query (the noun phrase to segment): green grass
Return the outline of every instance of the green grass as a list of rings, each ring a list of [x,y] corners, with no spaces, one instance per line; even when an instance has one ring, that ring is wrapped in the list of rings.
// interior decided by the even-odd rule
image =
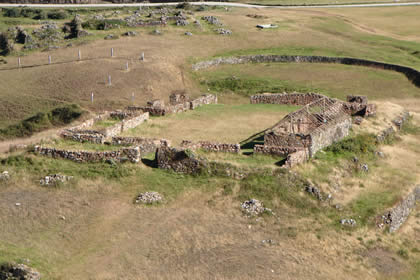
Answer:
[[[37,132],[47,129],[68,124],[77,119],[82,115],[84,111],[76,104],[67,105],[55,108],[48,112],[40,112],[33,116],[20,122],[17,124],[8,126],[8,127],[0,129],[0,138],[6,139],[8,138],[23,137],[30,136]]]

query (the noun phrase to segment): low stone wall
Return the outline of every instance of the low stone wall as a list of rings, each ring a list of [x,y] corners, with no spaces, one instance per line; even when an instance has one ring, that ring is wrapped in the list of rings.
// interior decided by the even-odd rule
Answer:
[[[409,112],[406,111],[392,121],[392,123],[396,126],[399,131],[408,120],[409,120],[410,116]]]
[[[264,154],[282,156],[286,156],[291,153],[298,151],[299,150],[295,147],[285,147],[275,146],[259,145],[255,145],[254,148],[254,154]]]
[[[149,114],[150,113],[146,112],[142,114],[128,119],[123,120],[122,125],[122,131],[127,131],[125,130],[131,129],[136,127],[144,122],[149,119]]]
[[[206,160],[197,156],[189,150],[185,149],[177,149],[162,145],[157,149],[156,154],[157,167],[161,169],[172,170],[179,173],[192,174],[196,174],[204,172],[208,169],[208,165]]]
[[[254,95],[250,97],[250,104],[274,104],[295,105],[306,105],[313,102],[325,97],[327,96],[315,93],[285,93],[281,94],[262,94]]]
[[[62,138],[74,141],[83,143],[88,142],[98,144],[103,144],[106,136],[98,132],[86,132],[82,133],[68,130],[63,130],[60,135]]]
[[[241,149],[239,144],[214,143],[206,141],[200,141],[196,143],[187,140],[183,140],[181,144],[182,148],[195,149],[201,149],[212,152],[219,152],[240,153]]]
[[[71,130],[78,131],[87,129],[88,128],[93,126],[96,122],[104,120],[109,118],[110,116],[110,112],[105,112],[103,113],[98,115],[90,119],[89,119],[78,125],[70,128],[68,129]]]
[[[140,138],[142,137],[113,137],[112,140],[112,144],[115,145],[134,146],[139,147],[141,154],[144,155],[154,152],[156,152],[157,148],[161,146],[161,145],[170,146],[170,144],[168,140],[162,139]]]
[[[57,158],[66,159],[81,163],[87,163],[102,162],[108,160],[114,160],[120,162],[131,161],[129,162],[138,163],[140,160],[140,151],[139,147],[134,147],[124,148],[120,150],[116,151],[103,151],[99,152],[89,151],[82,151],[62,150],[53,148],[38,146],[34,146],[34,152],[41,155],[48,156],[53,158]]]
[[[221,58],[217,58],[212,60],[200,62],[192,65],[192,69],[196,71],[220,65],[227,64],[263,63],[277,62],[288,63],[334,63],[338,64],[362,66],[395,71],[404,74],[415,86],[420,87],[420,72],[412,68],[404,66],[362,59],[342,57],[311,56],[275,55],[252,55],[248,56],[242,56]]]
[[[414,189],[410,194],[403,199],[394,207],[388,211],[381,217],[382,223],[380,226],[389,225],[389,232],[394,232],[400,228],[407,219],[412,210],[416,207],[416,201],[420,200],[420,185],[417,185]]]
[[[125,111],[119,110],[115,111],[110,112],[110,117],[113,118],[122,120],[127,119],[133,118],[139,115],[139,112],[137,111],[129,110],[131,111],[123,110]]]
[[[311,139],[310,135],[285,134],[277,134],[274,132],[269,132],[264,135],[264,145],[266,146],[289,147],[293,147],[297,149],[303,149],[309,147],[311,144]]]
[[[170,105],[165,106],[163,100],[154,100],[148,102],[147,106],[131,106],[127,107],[127,111],[137,111],[141,110],[142,111],[147,112],[152,116],[164,116],[173,113],[177,113],[184,112],[188,110],[193,110],[198,107],[205,104],[217,104],[217,96],[211,94],[207,94],[195,99],[191,101],[186,101],[186,96],[171,95],[170,100]]]
[[[388,138],[394,135],[395,135],[395,131],[393,127],[391,126],[381,131],[376,137],[376,142],[381,143],[385,142]]]
[[[286,161],[284,166],[288,168],[291,168],[299,164],[306,162],[309,158],[310,156],[307,150],[298,150],[297,152],[291,153],[287,155]]]
[[[216,95],[208,94],[207,95],[203,95],[200,97],[191,101],[190,104],[190,109],[193,110],[198,107],[204,105],[213,104],[217,104],[218,102],[217,96]]]

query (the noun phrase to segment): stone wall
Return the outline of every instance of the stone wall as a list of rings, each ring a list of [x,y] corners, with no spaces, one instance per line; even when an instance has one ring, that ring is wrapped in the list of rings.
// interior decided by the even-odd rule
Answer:
[[[134,146],[139,147],[141,154],[144,155],[154,152],[156,152],[157,148],[161,146],[161,145],[170,146],[170,144],[168,140],[162,139],[140,138],[142,137],[113,137],[112,140],[112,144],[115,145]]]
[[[135,112],[116,111],[114,112],[108,113],[100,115],[83,123],[83,124],[61,131],[60,136],[65,139],[68,139],[79,142],[89,142],[97,144],[103,144],[106,138],[115,136],[121,133],[126,130],[133,128],[139,125],[145,121],[150,117],[148,112],[143,113]],[[110,117],[115,117],[123,120],[122,121],[110,127],[105,128],[101,130],[91,130],[85,129],[93,126],[98,121],[106,119]]]
[[[412,210],[416,207],[416,201],[420,199],[420,184],[414,188],[414,189],[410,194],[403,199],[395,206],[385,213],[382,217],[382,225],[387,224],[389,225],[389,232],[394,232],[400,228],[407,219]]]
[[[195,149],[201,149],[212,152],[223,152],[236,153],[240,153],[241,149],[239,144],[235,144],[217,143],[205,141],[200,141],[196,143],[187,140],[183,140],[181,144],[182,148]]]
[[[397,128],[399,131],[402,128],[405,123],[409,120],[410,116],[409,112],[405,111],[399,116],[395,118],[392,122]]]
[[[298,151],[299,150],[295,147],[285,147],[275,146],[259,145],[255,145],[254,148],[254,154],[265,154],[281,156],[286,156],[291,153]]]
[[[420,87],[420,72],[412,68],[404,66],[362,59],[342,57],[311,56],[277,55],[252,55],[248,56],[242,56],[221,58],[217,58],[212,60],[200,62],[191,66],[195,71],[225,64],[234,64],[257,63],[284,62],[282,63],[334,63],[338,64],[362,66],[395,71],[404,74],[415,86]]]
[[[264,145],[268,146],[289,147],[293,147],[299,149],[308,148],[311,144],[311,138],[309,135],[295,134],[278,134],[274,132],[269,132],[264,135]]]
[[[74,141],[83,143],[88,142],[98,144],[103,144],[105,139],[105,135],[95,131],[87,132],[80,132],[68,130],[64,130],[59,134],[62,138]]]
[[[208,164],[205,159],[197,156],[193,153],[187,149],[178,149],[162,145],[157,149],[156,154],[157,167],[161,169],[172,170],[179,173],[192,174],[198,174],[202,172],[206,172],[208,168]]]
[[[82,151],[62,150],[53,148],[38,146],[34,146],[34,152],[41,155],[48,156],[54,158],[58,158],[70,160],[81,163],[87,163],[102,162],[108,160],[114,160],[118,162],[122,162],[129,161],[137,164],[140,160],[140,151],[139,147],[134,147],[124,148],[120,150],[114,151],[103,151],[99,152],[89,151]]]
[[[157,100],[149,101],[146,106],[131,106],[127,107],[127,110],[132,111],[140,111],[149,112],[153,116],[164,116],[169,114],[176,113],[184,112],[188,110],[193,110],[198,107],[205,104],[217,104],[217,96],[210,94],[206,94],[208,95],[203,95],[191,101],[186,101],[187,95],[171,95],[170,100],[170,105],[165,106],[163,100]]]
[[[288,154],[286,160],[284,167],[291,168],[299,164],[306,162],[310,157],[310,156],[307,150],[306,149],[304,150],[299,150],[293,153]]]
[[[335,142],[340,140],[347,136],[352,125],[352,118],[348,115],[343,115],[332,121],[328,125],[324,125],[316,129],[310,133],[311,141],[310,150],[309,148],[310,153],[310,157],[314,156],[317,151],[330,145]]]
[[[306,105],[322,98],[325,98],[326,96],[320,94],[314,93],[285,93],[281,94],[262,94],[254,95],[250,97],[250,104],[274,104],[295,105]]]

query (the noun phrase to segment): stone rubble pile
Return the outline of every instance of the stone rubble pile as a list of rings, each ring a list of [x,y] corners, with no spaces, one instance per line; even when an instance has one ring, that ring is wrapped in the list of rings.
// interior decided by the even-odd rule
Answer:
[[[318,200],[322,201],[323,199],[322,193],[321,193],[320,189],[315,186],[309,185],[305,187],[305,191],[317,198]]]
[[[10,179],[10,175],[9,175],[8,171],[2,171],[4,172],[0,173],[0,181],[6,181]]]
[[[241,205],[242,211],[246,214],[250,216],[256,216],[266,212],[272,213],[272,210],[264,207],[262,202],[256,199],[249,199],[251,200],[244,201]]]
[[[350,218],[351,219],[341,219],[340,221],[341,225],[349,226],[353,227],[356,226],[356,222],[355,220]]]
[[[228,29],[220,28],[216,30],[217,33],[221,35],[232,35],[232,31]]]
[[[218,26],[222,25],[222,24],[218,18],[213,16],[204,16],[203,15],[202,20],[204,20],[208,23],[212,25],[220,25]]]
[[[57,174],[52,174],[54,175],[48,175],[41,179],[40,181],[40,185],[50,186],[54,186],[58,184],[59,183],[63,183],[73,179],[73,176],[69,176]]]
[[[135,202],[136,203],[151,204],[160,202],[164,199],[163,198],[158,192],[147,192],[143,193],[140,193],[136,199]]]
[[[4,264],[0,265],[0,279],[3,280],[18,280],[16,279],[23,280],[40,280],[41,276],[39,272],[34,269],[27,266],[23,264],[18,264],[6,263],[8,264]]]
[[[189,25],[189,22],[186,20],[182,19],[178,19],[176,22],[176,25],[179,26],[185,26]]]

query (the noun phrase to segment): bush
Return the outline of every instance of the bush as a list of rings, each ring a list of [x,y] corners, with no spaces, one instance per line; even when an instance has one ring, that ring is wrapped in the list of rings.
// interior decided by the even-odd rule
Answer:
[[[53,11],[48,13],[48,18],[51,19],[65,19],[69,16],[67,12],[63,10],[59,10],[57,11]]]
[[[0,129],[0,135],[4,138],[22,137],[29,136],[36,132],[56,126],[67,124],[81,116],[83,112],[79,106],[75,104],[70,104],[72,105],[68,105],[56,108],[49,112],[40,112],[31,117],[26,119],[15,125],[11,125],[4,129]]]
[[[367,154],[373,154],[376,149],[376,137],[372,134],[361,134],[354,137],[347,138],[339,142],[333,144],[326,149],[327,152],[331,152],[337,155],[340,154],[344,154],[348,153],[360,155],[362,154],[366,155]]]
[[[16,18],[21,16],[21,9],[13,8],[6,8],[8,9],[4,9],[4,14],[2,14],[6,17],[11,17]]]

